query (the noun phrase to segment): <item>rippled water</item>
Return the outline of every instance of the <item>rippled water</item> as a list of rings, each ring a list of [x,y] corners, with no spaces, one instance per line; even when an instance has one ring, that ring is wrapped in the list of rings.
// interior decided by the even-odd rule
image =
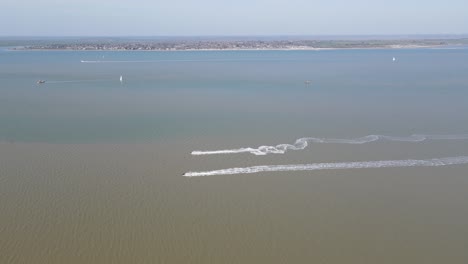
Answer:
[[[468,62],[468,55],[464,49],[438,50],[417,50],[254,51],[230,52],[49,52],[0,51],[0,263],[388,263],[465,263],[468,259],[466,251],[468,223],[468,168],[466,164],[432,167],[382,168],[306,171],[263,171],[259,173],[186,178],[183,173],[266,166],[305,164],[375,164],[380,161],[432,160],[468,156],[468,140],[458,138],[449,140],[373,141],[366,144],[315,144],[282,154],[254,155],[247,153],[196,156],[191,154],[194,150],[232,150],[293,143],[299,138],[358,139],[367,135],[383,135],[399,139],[418,139],[414,135],[468,135]],[[46,84],[36,85],[38,79],[46,80]]]

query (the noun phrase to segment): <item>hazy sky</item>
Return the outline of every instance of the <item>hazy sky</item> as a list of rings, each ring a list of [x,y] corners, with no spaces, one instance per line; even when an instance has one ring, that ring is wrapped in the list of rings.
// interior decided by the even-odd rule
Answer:
[[[309,0],[155,0],[2,0],[0,4],[0,35],[71,36],[86,35],[90,36],[101,35],[109,36],[138,35],[142,36],[173,35],[286,35],[401,34],[468,34],[468,0],[336,0],[317,1]]]

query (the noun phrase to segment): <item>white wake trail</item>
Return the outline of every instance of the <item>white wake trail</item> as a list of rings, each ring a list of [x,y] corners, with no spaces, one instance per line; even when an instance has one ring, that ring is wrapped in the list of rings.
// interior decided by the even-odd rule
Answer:
[[[244,59],[162,59],[158,60],[82,60],[79,62],[84,63],[150,63],[171,62],[231,62],[256,61],[271,61],[269,60],[264,60],[258,59],[260,60]]]
[[[468,156],[460,156],[458,157],[452,157],[421,160],[397,160],[375,161],[351,162],[327,163],[300,164],[290,165],[271,165],[224,169],[200,172],[186,172],[183,176],[187,177],[210,176],[224,175],[245,174],[264,172],[277,172],[300,171],[330,170],[339,169],[352,169],[375,168],[406,167],[428,167],[445,166],[463,164],[468,164]]]
[[[50,81],[46,81],[47,84],[53,84],[70,83],[77,83],[94,82],[99,82],[108,81],[111,79],[96,79],[92,80],[69,80],[53,81],[55,80]]]
[[[191,152],[192,155],[208,155],[225,154],[248,153],[256,155],[279,154],[283,154],[288,150],[302,150],[306,148],[309,143],[348,144],[363,144],[381,140],[403,142],[420,142],[428,140],[464,140],[468,139],[468,135],[425,135],[415,134],[407,137],[399,137],[380,135],[369,135],[364,137],[353,139],[348,139],[318,138],[308,137],[297,139],[294,144],[281,144],[274,146],[261,146],[257,148],[247,147],[235,149],[218,150],[210,151],[199,151],[199,150]]]

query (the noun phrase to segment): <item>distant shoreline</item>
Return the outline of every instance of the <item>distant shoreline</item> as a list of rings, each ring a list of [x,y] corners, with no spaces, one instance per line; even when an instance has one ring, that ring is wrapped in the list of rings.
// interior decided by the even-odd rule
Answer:
[[[433,48],[445,48],[468,47],[468,38],[461,38],[459,39],[423,39],[371,40],[225,40],[221,41],[205,40],[198,40],[194,39],[190,40],[170,41],[146,40],[114,40],[110,41],[102,40],[60,40],[32,42],[17,45],[10,50],[46,50],[50,51],[54,50],[65,51],[260,51],[264,50],[287,51],[309,50],[313,51],[328,50],[369,49],[410,49]]]
[[[115,49],[71,49],[67,48],[61,49],[31,48],[9,48],[6,50],[13,51],[67,51],[74,52],[78,51],[97,52],[108,52],[112,51],[119,52],[177,52],[202,51],[321,51],[344,50],[392,50],[415,49],[447,49],[468,48],[468,45],[460,45],[456,46],[452,45],[448,46],[409,46],[387,47],[361,47],[339,48],[261,48],[229,49],[188,49],[166,50],[159,49],[143,50]]]

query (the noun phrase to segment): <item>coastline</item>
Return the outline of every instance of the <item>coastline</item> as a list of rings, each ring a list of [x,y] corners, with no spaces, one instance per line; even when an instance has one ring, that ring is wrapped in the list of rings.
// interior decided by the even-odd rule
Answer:
[[[144,50],[140,49],[136,50],[128,49],[77,49],[63,48],[59,49],[45,48],[16,48],[16,47],[4,49],[10,51],[67,51],[74,52],[78,51],[95,52],[173,52],[206,51],[320,51],[343,50],[391,50],[414,49],[452,49],[467,48],[468,45],[391,45],[393,46],[377,47],[351,47],[347,48],[343,47],[317,48],[310,47],[304,48],[237,48],[213,49],[215,48],[207,49],[202,48],[198,49],[150,49]]]
[[[9,50],[22,51],[123,51],[157,51],[161,52],[166,51],[172,52],[173,51],[311,51],[361,49],[359,50],[374,49],[416,49],[468,47],[468,38],[448,39],[441,38],[437,39],[354,39],[335,39],[331,40],[313,39],[277,39],[271,40],[259,38],[257,39],[239,39],[221,40],[201,39],[192,38],[194,39],[174,40],[162,40],[154,39],[146,40],[136,39],[114,40],[96,39],[92,40],[86,39],[80,39],[72,40],[60,39],[49,41],[44,40],[19,42],[17,45],[11,46]]]

